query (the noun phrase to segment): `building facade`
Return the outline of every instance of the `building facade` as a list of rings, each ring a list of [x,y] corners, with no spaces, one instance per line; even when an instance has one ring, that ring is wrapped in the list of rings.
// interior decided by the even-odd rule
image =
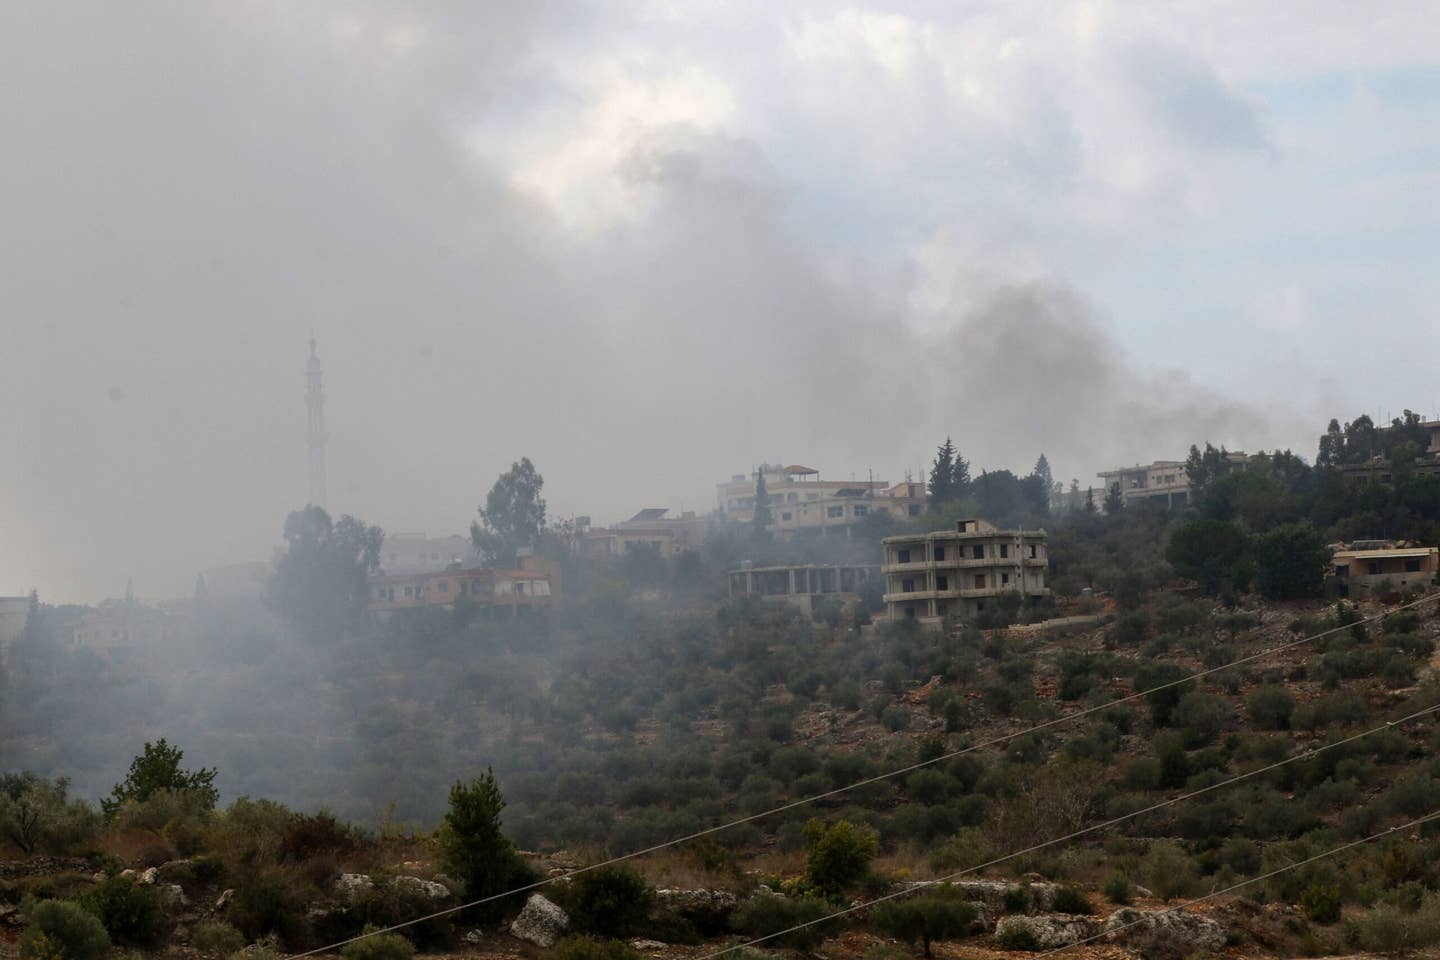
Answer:
[[[1101,471],[1097,476],[1104,481],[1102,488],[1094,493],[1098,504],[1117,483],[1125,506],[1140,502],[1163,502],[1167,509],[1182,508],[1190,502],[1191,492],[1185,461],[1165,461]],[[1242,452],[1226,452],[1226,459],[1232,469],[1245,467],[1250,457]]]
[[[379,613],[430,606],[451,607],[458,603],[466,603],[507,613],[512,616],[551,605],[559,592],[558,578],[547,562],[533,554],[520,556],[518,568],[464,567],[458,562],[438,571],[383,573],[369,578],[369,610]]]
[[[675,517],[670,516],[667,508],[648,508],[640,511],[628,520],[603,528],[592,528],[587,525],[577,531],[579,552],[585,559],[596,560],[620,559],[634,544],[655,548],[661,557],[669,558],[688,550],[698,549],[704,544],[710,523],[709,519],[689,511]]]
[[[888,620],[914,619],[935,625],[951,614],[967,619],[982,611],[1003,594],[1017,592],[1027,600],[1049,598],[1047,536],[1045,530],[1001,530],[982,519],[957,520],[956,529],[884,538],[884,599]]]
[[[799,465],[781,466],[763,465],[751,476],[739,474],[717,485],[718,514],[726,521],[741,524],[751,524],[756,513],[757,477],[763,473],[766,490],[766,502],[770,515],[768,530],[784,538],[807,532],[820,534],[865,522],[870,516],[887,515],[897,519],[920,516],[925,508],[925,487],[923,483],[908,481],[893,485],[881,480],[847,481],[822,480],[817,470]]]
[[[756,597],[764,600],[787,603],[810,614],[818,598],[830,597],[843,602],[856,602],[865,585],[880,578],[880,566],[872,564],[835,565],[813,565],[751,567],[743,566],[728,572],[728,589],[730,597]]]
[[[1330,574],[1336,581],[1341,595],[1352,595],[1380,588],[1403,590],[1432,585],[1440,573],[1440,549],[1404,541],[1373,540],[1334,545]]]

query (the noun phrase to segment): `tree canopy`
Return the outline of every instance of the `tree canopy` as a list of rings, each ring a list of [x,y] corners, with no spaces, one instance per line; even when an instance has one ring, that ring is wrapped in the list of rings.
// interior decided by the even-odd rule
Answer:
[[[480,522],[472,523],[471,536],[477,551],[489,561],[502,566],[513,566],[520,549],[534,546],[545,525],[546,517],[546,502],[541,496],[544,480],[528,457],[523,457],[498,478],[487,495],[485,505],[479,508]]]
[[[188,792],[200,798],[206,807],[213,808],[218,799],[218,790],[213,784],[218,771],[212,767],[191,771],[183,770],[180,765],[184,755],[180,748],[169,745],[166,739],[162,738],[153,743],[145,742],[142,753],[133,759],[125,779],[113,788],[111,796],[100,801],[106,816],[113,816],[128,802],[143,802],[161,791]]]
[[[378,570],[384,531],[346,514],[335,524],[323,509],[312,505],[288,515],[284,528],[285,550],[269,583],[268,596],[274,606],[299,624],[312,639],[333,641],[363,621],[368,600],[368,577]]]

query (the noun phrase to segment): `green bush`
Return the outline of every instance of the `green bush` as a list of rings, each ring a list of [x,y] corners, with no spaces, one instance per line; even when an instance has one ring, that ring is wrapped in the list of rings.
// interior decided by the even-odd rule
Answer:
[[[508,890],[525,876],[525,868],[512,842],[500,830],[500,816],[505,804],[492,770],[488,769],[485,774],[469,782],[457,781],[450,790],[449,805],[439,835],[442,858],[448,872],[464,883],[466,896],[472,899],[479,899]],[[501,899],[476,909],[482,919],[498,918],[509,905]]]
[[[287,941],[295,941],[303,931],[306,895],[294,880],[281,872],[272,870],[253,873],[243,878],[238,885],[229,912],[230,919],[249,939],[256,940],[273,933]]]
[[[1247,698],[1246,707],[1251,722],[1256,728],[1266,730],[1284,730],[1289,728],[1290,720],[1295,708],[1294,696],[1285,687],[1277,685],[1268,685],[1259,688]]]
[[[1126,875],[1119,873],[1114,873],[1106,880],[1102,888],[1102,892],[1111,903],[1124,906],[1130,903],[1132,898],[1132,885],[1130,880]]]
[[[211,957],[225,958],[241,949],[245,944],[245,939],[238,929],[222,921],[201,921],[192,928],[190,936],[190,945],[199,952]]]
[[[898,939],[922,946],[924,957],[931,957],[932,941],[956,939],[965,935],[976,921],[977,911],[973,904],[948,897],[932,895],[889,901],[881,905],[872,916],[872,922],[882,931]]]
[[[1422,949],[1440,943],[1440,894],[1432,893],[1426,897],[1417,910],[1408,914],[1398,908],[1388,905],[1379,906],[1358,923],[1358,939],[1361,947],[1372,952],[1396,952]]]
[[[410,960],[415,951],[413,944],[403,936],[393,933],[373,933],[380,928],[369,927],[363,932],[368,935],[363,939],[350,943],[341,949],[341,954],[344,960]]]
[[[1141,863],[1141,874],[1147,887],[1162,899],[1168,900],[1191,893],[1198,879],[1198,871],[1194,862],[1182,847],[1172,842],[1159,842],[1151,845]]]
[[[868,875],[870,863],[878,852],[878,839],[873,829],[841,820],[830,826],[816,818],[807,822],[804,832],[807,877],[816,888],[827,893],[838,893],[858,886]]]
[[[999,931],[996,938],[997,945],[1003,949],[1014,951],[1038,951],[1040,947],[1039,941],[1031,928],[1015,924],[1009,924]]]
[[[1335,885],[1314,884],[1305,889],[1301,896],[1301,905],[1309,919],[1319,924],[1333,924],[1340,919],[1341,895],[1339,887]]]
[[[42,960],[43,956],[57,952],[66,960],[97,960],[109,946],[109,938],[100,920],[76,903],[58,900],[47,900],[28,903],[25,908],[26,922],[20,938],[20,954],[23,960]]]
[[[639,960],[639,954],[627,944],[620,941],[599,939],[582,935],[564,937],[543,954],[545,960]]]
[[[780,932],[804,924],[809,925],[774,938],[773,945],[794,947],[798,949],[811,950],[838,928],[838,920],[817,921],[834,911],[831,905],[822,899],[807,896],[788,898],[768,896],[753,896],[740,905],[732,916],[731,924],[736,931],[750,938],[767,938]]]
[[[97,915],[111,938],[119,944],[154,948],[168,934],[172,926],[154,887],[138,885],[128,878],[116,876],[107,879],[85,896],[83,903]]]
[[[97,837],[102,824],[101,816],[84,801],[68,799],[69,782],[65,777],[49,780],[28,772],[0,775],[0,838],[7,839],[26,854],[40,853],[58,855],[84,851]]]
[[[1057,913],[1079,915],[1092,915],[1095,911],[1093,906],[1087,897],[1078,889],[1068,886],[1062,886],[1055,894],[1051,907],[1052,911]]]
[[[606,938],[622,938],[636,933],[644,923],[651,907],[651,894],[645,879],[634,869],[622,866],[602,866],[577,875],[557,893],[560,904],[565,909],[577,931]]]

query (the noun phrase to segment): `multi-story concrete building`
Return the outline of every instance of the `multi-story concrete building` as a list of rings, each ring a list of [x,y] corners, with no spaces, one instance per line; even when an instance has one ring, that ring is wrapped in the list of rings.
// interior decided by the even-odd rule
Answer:
[[[1334,545],[1330,573],[1337,581],[1342,594],[1349,595],[1387,585],[1397,591],[1433,584],[1440,573],[1440,550],[1433,546],[1423,546],[1407,541],[1369,540]]]
[[[885,582],[884,600],[889,620],[913,619],[936,624],[952,613],[967,619],[982,611],[1004,593],[1018,592],[1027,600],[1048,597],[1051,592],[1047,584],[1048,559],[1046,531],[1002,530],[983,520],[967,519],[956,522],[956,529],[884,538],[882,574]]]
[[[892,485],[880,480],[821,480],[818,470],[798,465],[783,466],[763,465],[751,476],[740,474],[717,485],[718,513],[723,520],[743,524],[753,523],[756,508],[757,478],[763,473],[770,516],[769,530],[783,538],[802,533],[822,533],[864,522],[869,516],[886,515],[899,519],[921,515],[925,507],[925,488],[923,483],[908,481]]]
[[[653,546],[661,556],[667,558],[688,550],[697,549],[703,545],[710,523],[709,518],[687,511],[677,517],[670,516],[667,508],[648,508],[640,511],[630,519],[606,528],[590,528],[587,523],[577,531],[579,550],[582,556],[594,560],[619,559],[633,545]]]
[[[387,534],[383,542],[381,552],[381,567],[388,573],[394,574],[426,572],[442,570],[455,563],[475,563],[479,560],[469,537],[456,534],[440,537],[430,537],[422,533],[401,533]]]
[[[813,612],[816,598],[830,597],[845,602],[854,602],[866,584],[880,577],[880,566],[872,564],[824,565],[804,565],[755,567],[746,565],[728,572],[729,596],[753,596],[769,601],[788,603],[808,613]]]
[[[1185,461],[1156,461],[1150,464],[1118,468],[1102,472],[1096,475],[1104,481],[1102,488],[1095,492],[1097,505],[1117,483],[1125,506],[1141,501],[1163,500],[1167,510],[1182,507],[1189,503],[1191,492]],[[1232,468],[1243,468],[1250,456],[1241,452],[1226,452],[1226,459]]]
[[[452,606],[459,602],[505,611],[512,616],[536,607],[549,607],[558,593],[558,578],[546,560],[531,553],[519,557],[517,570],[486,567],[462,567],[458,562],[440,571],[380,574],[370,578],[370,611],[383,612],[427,606]]]

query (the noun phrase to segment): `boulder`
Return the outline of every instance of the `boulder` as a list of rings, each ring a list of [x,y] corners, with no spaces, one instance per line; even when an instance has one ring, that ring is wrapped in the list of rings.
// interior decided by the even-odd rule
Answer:
[[[178,910],[188,906],[189,902],[180,884],[156,884],[156,892],[163,907],[168,910]]]
[[[650,939],[637,939],[629,942],[630,947],[638,951],[645,951],[654,952],[666,950],[667,945],[662,942]]]
[[[685,918],[702,931],[724,930],[727,926],[728,919],[739,905],[739,899],[733,892],[705,889],[656,889],[653,902],[659,910],[671,912]]]
[[[433,900],[444,900],[451,896],[450,890],[440,883],[412,876],[399,876],[394,879],[397,886],[422,893]]]
[[[1007,936],[1028,935],[1037,948],[1046,950],[1073,945],[1099,933],[1099,924],[1092,919],[1067,915],[1014,915],[1001,918],[996,927],[996,937],[1003,943]]]
[[[215,902],[213,909],[218,912],[225,910],[234,899],[236,894],[235,889],[224,889]]]
[[[335,884],[336,893],[346,899],[352,899],[360,894],[367,893],[373,889],[375,883],[368,875],[347,873],[340,875]]]
[[[466,943],[474,945],[484,942],[484,935],[482,931],[478,929],[473,929],[465,933],[463,938]]]
[[[944,885],[965,900],[984,905],[991,915],[999,915],[1007,912],[1007,902],[1017,898],[1023,893],[1029,901],[1028,908],[1043,912],[1050,911],[1060,886],[1046,882],[1025,883],[1008,881],[974,880],[961,880]],[[925,888],[936,887],[940,885],[922,881],[912,881],[895,885],[899,890],[914,890],[918,893],[923,893]]]
[[[1224,928],[1214,920],[1184,911],[1141,911],[1134,908],[1122,908],[1109,916],[1104,925],[1107,940],[1120,943],[1138,951],[1144,958],[1173,958],[1189,956],[1198,952],[1218,950],[1225,945],[1226,938]]]
[[[523,909],[510,926],[510,935],[545,949],[550,948],[568,928],[570,921],[564,910],[540,894],[536,893],[530,895]]]
[[[159,867],[152,867],[143,871],[135,878],[138,883],[144,885],[152,885],[156,884]]]

